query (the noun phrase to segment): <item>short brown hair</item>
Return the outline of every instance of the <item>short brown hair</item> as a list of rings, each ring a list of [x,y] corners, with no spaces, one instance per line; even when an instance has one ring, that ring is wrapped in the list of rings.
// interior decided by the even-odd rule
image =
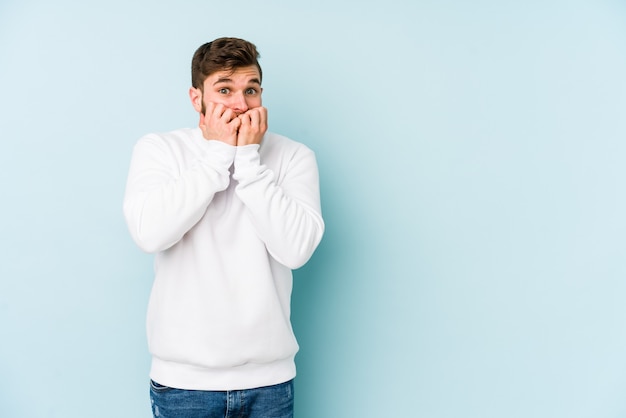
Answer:
[[[203,91],[203,85],[206,78],[212,74],[219,71],[233,71],[241,67],[254,66],[258,67],[260,79],[262,76],[262,71],[258,61],[260,57],[255,45],[242,39],[237,38],[223,37],[204,44],[197,49],[193,55],[191,69],[192,86]]]

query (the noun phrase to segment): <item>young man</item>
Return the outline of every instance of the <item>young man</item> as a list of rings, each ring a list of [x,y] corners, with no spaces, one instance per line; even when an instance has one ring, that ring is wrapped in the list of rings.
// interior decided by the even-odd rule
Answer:
[[[285,137],[267,131],[267,111],[262,105],[262,72],[254,44],[235,38],[221,38],[201,46],[192,58],[192,86],[189,92],[192,105],[199,114],[199,128],[144,136],[135,146],[130,167],[124,203],[124,213],[132,238],[143,251],[155,253],[155,277],[147,313],[147,333],[152,362],[150,374],[152,409],[155,417],[259,417],[284,418],[293,416],[293,379],[296,373],[294,359],[298,347],[290,322],[292,271],[308,261],[322,238],[324,227],[320,206],[318,171],[314,154],[310,149]]]

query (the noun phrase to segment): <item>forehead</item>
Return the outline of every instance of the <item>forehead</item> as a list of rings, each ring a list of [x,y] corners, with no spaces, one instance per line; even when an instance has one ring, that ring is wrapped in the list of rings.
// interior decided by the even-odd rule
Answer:
[[[260,74],[258,68],[255,66],[249,66],[245,67],[241,67],[230,70],[222,70],[211,74],[205,79],[205,84],[213,85],[219,83],[243,83],[247,84],[252,83],[260,84]]]

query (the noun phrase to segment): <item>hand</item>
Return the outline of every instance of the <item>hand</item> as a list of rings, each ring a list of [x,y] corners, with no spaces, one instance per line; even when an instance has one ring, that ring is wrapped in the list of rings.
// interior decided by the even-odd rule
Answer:
[[[244,113],[239,115],[238,118],[241,122],[239,128],[236,145],[241,146],[253,144],[259,144],[267,130],[267,109],[263,107],[257,107],[248,110]]]
[[[208,140],[218,140],[234,146],[238,144],[238,131],[242,122],[233,110],[223,105],[208,101],[205,113],[200,113],[200,119],[199,126],[202,131],[204,138]]]

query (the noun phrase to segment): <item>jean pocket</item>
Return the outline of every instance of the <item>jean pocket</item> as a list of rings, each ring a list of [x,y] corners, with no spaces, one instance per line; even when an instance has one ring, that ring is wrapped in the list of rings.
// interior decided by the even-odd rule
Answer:
[[[159,393],[165,392],[171,390],[172,388],[158,383],[153,380],[150,380],[150,387],[152,391]]]

